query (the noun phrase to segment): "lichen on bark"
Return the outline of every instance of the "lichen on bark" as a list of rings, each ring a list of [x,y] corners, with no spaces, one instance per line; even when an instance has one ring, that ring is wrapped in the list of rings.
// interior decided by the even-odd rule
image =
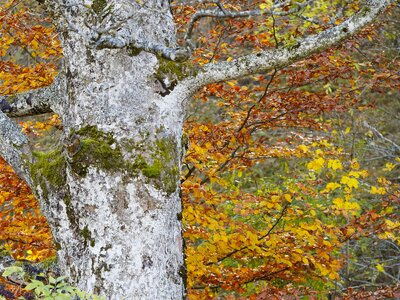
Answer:
[[[80,177],[86,177],[89,167],[94,167],[110,173],[123,172],[135,177],[142,173],[148,181],[153,183],[155,187],[170,194],[176,191],[179,178],[177,147],[175,141],[171,138],[164,137],[153,141],[149,138],[139,142],[132,139],[119,142],[115,139],[111,133],[104,133],[95,126],[87,126],[72,132],[70,136],[75,135],[79,141],[78,148],[73,155],[69,157],[69,163],[73,172]],[[124,153],[129,153],[129,158],[124,158]]]

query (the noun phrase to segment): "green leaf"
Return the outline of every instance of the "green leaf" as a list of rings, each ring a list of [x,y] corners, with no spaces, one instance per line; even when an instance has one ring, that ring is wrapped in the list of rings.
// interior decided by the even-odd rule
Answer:
[[[23,276],[24,272],[22,267],[14,266],[10,266],[12,267],[5,268],[4,272],[3,272],[2,276],[6,277],[11,275],[13,274],[17,274]]]
[[[30,291],[38,287],[38,284],[36,282],[32,282],[28,284],[24,289],[28,291]]]
[[[57,278],[56,279],[57,284],[59,282],[66,281],[64,280],[68,278],[68,276],[61,276]]]

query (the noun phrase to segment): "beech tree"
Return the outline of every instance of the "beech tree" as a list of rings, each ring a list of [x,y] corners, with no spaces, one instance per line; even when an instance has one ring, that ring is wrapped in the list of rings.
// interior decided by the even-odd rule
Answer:
[[[50,86],[19,94],[3,101],[0,116],[0,153],[32,190],[40,201],[41,210],[49,222],[57,246],[59,266],[80,288],[103,295],[110,299],[174,299],[185,298],[185,277],[184,254],[181,232],[180,168],[182,153],[182,131],[186,105],[197,90],[206,85],[281,68],[337,45],[369,24],[394,1],[386,0],[366,0],[357,11],[349,16],[338,8],[337,19],[327,23],[321,31],[298,39],[288,45],[266,48],[254,53],[196,67],[189,61],[196,46],[193,37],[198,23],[204,18],[234,18],[280,16],[296,14],[311,21],[307,15],[300,15],[306,7],[321,1],[255,1],[252,10],[235,10],[221,1],[191,1],[208,6],[193,13],[184,30],[186,36],[179,38],[170,6],[178,6],[185,2],[170,3],[166,0],[133,1],[75,0],[37,0],[51,17],[59,33],[64,57],[58,76]],[[53,111],[61,117],[63,126],[60,142],[49,152],[36,151],[13,120],[14,117],[44,113]],[[4,11],[10,10],[19,1],[9,1]]]

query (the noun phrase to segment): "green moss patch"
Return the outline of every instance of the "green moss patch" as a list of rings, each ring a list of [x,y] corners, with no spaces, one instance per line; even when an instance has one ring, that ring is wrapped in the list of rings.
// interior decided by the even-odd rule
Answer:
[[[87,224],[80,232],[81,234],[84,239],[84,245],[86,249],[89,243],[91,247],[94,247],[95,245],[95,240],[92,238],[91,233],[87,226]]]
[[[60,150],[54,150],[49,152],[34,152],[35,162],[31,164],[31,174],[34,182],[39,183],[44,189],[43,185],[44,181],[56,187],[60,187],[64,185],[66,180],[66,175],[65,171],[66,167],[66,161]]]
[[[95,13],[99,15],[103,12],[107,5],[107,1],[105,0],[94,0],[91,7]]]
[[[117,171],[124,167],[124,162],[120,147],[115,141],[112,135],[100,131],[94,126],[86,126],[75,133],[79,136],[81,144],[80,147],[81,147],[71,159],[70,164],[73,171],[77,174],[83,177],[87,175],[87,170],[89,166],[94,166],[100,169],[113,172],[113,171]]]
[[[149,138],[138,143],[132,140],[128,140],[118,143],[111,134],[102,132],[94,126],[88,126],[70,134],[77,136],[80,141],[80,148],[69,160],[72,169],[74,173],[82,177],[86,176],[89,166],[93,166],[97,168],[111,173],[124,171],[133,176],[137,176],[141,173],[156,187],[165,191],[169,194],[173,192],[177,189],[177,183],[179,179],[178,160],[178,155],[176,145],[172,139],[164,138],[159,139],[152,143]],[[132,154],[131,159],[124,159],[123,150]]]

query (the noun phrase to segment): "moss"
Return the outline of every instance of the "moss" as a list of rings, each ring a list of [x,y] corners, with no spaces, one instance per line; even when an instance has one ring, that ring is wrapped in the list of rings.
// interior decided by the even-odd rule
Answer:
[[[66,211],[68,219],[69,220],[71,225],[75,228],[79,227],[78,226],[77,218],[75,215],[75,213],[72,206],[71,201],[69,194],[65,196],[63,200],[66,207]]]
[[[148,150],[150,153],[150,158],[146,161],[143,156],[139,155],[130,166],[130,172],[138,175],[139,171],[151,181],[159,189],[161,189],[170,194],[176,191],[179,173],[176,165],[177,161],[175,144],[166,139],[157,140],[154,147],[149,146]]]
[[[10,255],[9,251],[4,248],[0,248],[0,258],[5,256],[9,256]]]
[[[187,64],[185,63],[176,62],[168,60],[163,58],[159,58],[159,67],[157,73],[157,75],[163,78],[163,76],[173,75],[177,78],[173,78],[176,79],[181,80],[187,76],[186,74]]]
[[[156,159],[153,163],[152,165],[147,165],[141,169],[143,174],[144,175],[149,178],[157,178],[161,176],[161,172],[163,168],[163,166],[162,162],[158,159]]]
[[[137,143],[130,141],[123,141],[123,147],[133,154],[133,159],[129,162],[127,162],[127,168],[130,174],[137,175],[141,173],[153,183],[156,188],[163,190],[170,194],[176,191],[179,174],[177,164],[178,159],[176,145],[172,139],[164,138],[155,141],[152,145],[147,142],[141,142]],[[146,153],[147,157],[145,158],[142,154],[136,155],[134,154],[135,152]],[[158,134],[162,134],[159,131]]]
[[[62,248],[60,243],[56,242],[55,243],[55,247],[57,251],[61,250]]]
[[[120,147],[115,141],[112,135],[98,130],[96,126],[86,126],[76,132],[76,135],[80,137],[81,147],[72,157],[70,162],[72,170],[77,174],[82,177],[86,176],[88,167],[91,166],[95,166],[100,169],[112,172],[120,170],[124,166],[124,162]]]
[[[53,267],[57,267],[57,257],[56,256],[48,258],[41,262],[42,267],[47,270]],[[56,245],[60,245],[59,243],[56,243]],[[57,250],[59,250],[58,247]],[[60,247],[61,250],[61,245]]]
[[[141,172],[156,187],[165,191],[169,194],[175,192],[179,178],[178,161],[176,144],[173,139],[165,138],[158,139],[153,143],[149,142],[149,138],[139,142],[131,140],[125,140],[119,143],[113,138],[112,134],[102,132],[94,126],[88,126],[70,134],[79,137],[80,143],[80,148],[70,159],[70,165],[75,174],[83,177],[87,175],[88,166],[94,166],[97,168],[111,173],[125,171],[134,176],[138,176]],[[132,154],[132,159],[125,159],[122,153],[122,149]],[[66,203],[68,215],[68,206]]]
[[[157,166],[160,170],[159,174],[162,185],[164,190],[169,194],[175,192],[177,188],[177,183],[179,179],[179,171],[177,167],[178,154],[177,152],[176,145],[173,140],[165,138],[156,141],[156,149],[154,153],[156,160],[159,164]]]
[[[142,49],[131,46],[131,47],[128,48],[128,55],[132,56],[136,56],[140,54],[142,50]]]
[[[107,5],[107,1],[105,0],[94,0],[91,7],[96,14],[100,15],[106,7]]]
[[[65,185],[66,179],[66,161],[60,150],[54,150],[49,152],[34,152],[35,162],[31,164],[30,169],[32,177],[35,183],[40,185],[42,188],[44,196],[47,197],[47,183],[48,183],[55,187],[61,187]]]
[[[188,147],[190,143],[189,137],[184,131],[181,137],[181,143],[182,147],[187,148],[188,148]]]
[[[164,78],[168,78],[173,83],[181,80],[191,75],[196,75],[196,72],[191,62],[189,61],[178,62],[172,61],[159,57],[159,66],[156,74],[156,78],[162,81]]]
[[[95,240],[92,238],[91,233],[87,226],[87,224],[80,232],[82,236],[84,239],[84,247],[86,248],[89,241],[90,246],[93,247],[95,246]]]

